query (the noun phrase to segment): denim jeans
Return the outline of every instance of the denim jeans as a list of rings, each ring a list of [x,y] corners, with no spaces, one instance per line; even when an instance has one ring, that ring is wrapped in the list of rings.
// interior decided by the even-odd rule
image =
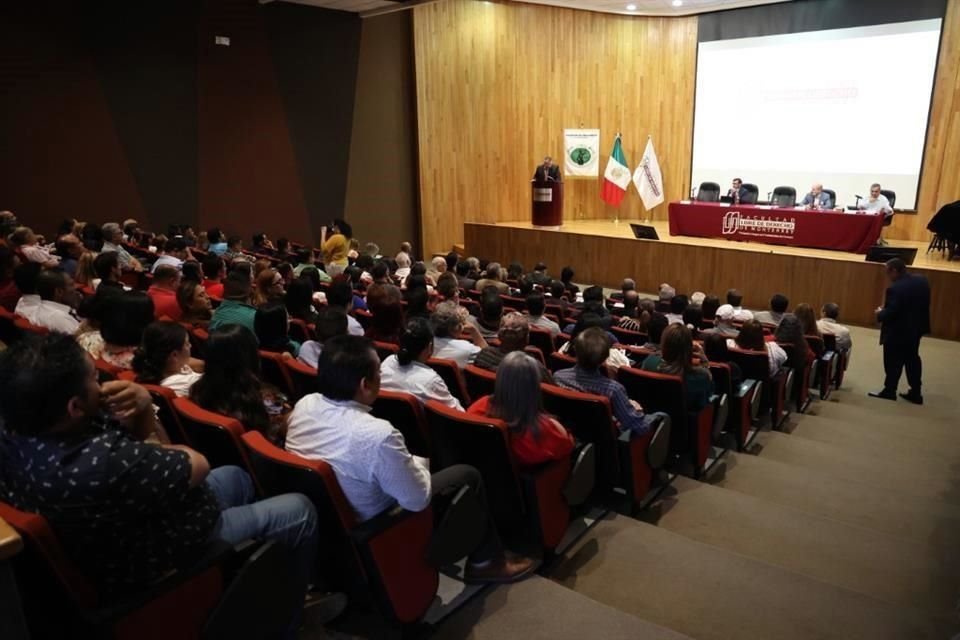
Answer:
[[[211,539],[218,539],[233,544],[252,538],[278,541],[293,551],[295,564],[294,574],[303,586],[303,593],[314,577],[318,540],[317,515],[313,504],[303,494],[291,493],[256,501],[252,480],[246,472],[237,466],[223,466],[211,470],[205,481],[216,497],[221,509],[220,518],[211,535]]]

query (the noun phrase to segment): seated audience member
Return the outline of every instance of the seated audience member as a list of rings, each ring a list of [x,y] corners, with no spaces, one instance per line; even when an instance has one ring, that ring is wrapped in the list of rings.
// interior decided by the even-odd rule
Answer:
[[[223,235],[219,228],[213,228],[207,231],[207,236],[208,246],[207,251],[221,257],[227,251],[228,247]]]
[[[704,353],[707,357],[709,362],[726,363],[729,367],[731,380],[731,391],[735,392],[743,382],[743,376],[742,371],[737,363],[731,360],[727,340],[724,336],[713,333],[705,335],[703,342]]]
[[[718,297],[716,296],[709,295],[704,297],[701,307],[703,314],[704,323],[713,323],[716,318],[716,313],[721,305]]]
[[[291,245],[289,240],[285,237],[279,237],[275,244],[275,256],[281,259],[287,259],[290,254],[291,256]]]
[[[670,302],[676,294],[675,288],[666,283],[662,283],[658,289],[658,299],[657,310],[663,313],[668,313],[670,310]]]
[[[186,260],[181,267],[181,282],[188,281],[194,282],[202,286],[203,277],[200,263],[195,260]]]
[[[69,334],[73,334],[80,328],[80,322],[72,306],[77,302],[73,280],[58,267],[42,271],[38,276],[36,283],[36,290],[41,299],[40,305],[36,310],[32,324],[46,328],[51,331]]]
[[[543,410],[540,387],[541,381],[540,366],[533,358],[516,350],[505,357],[498,368],[494,392],[475,401],[468,409],[468,413],[500,419],[506,423],[511,432],[510,447],[519,465],[534,466],[550,461],[568,459],[574,448],[574,438],[558,421]]]
[[[566,266],[561,269],[560,281],[563,285],[564,289],[574,298],[579,294],[580,290],[578,286],[572,282],[575,276],[575,272],[573,268],[569,266]]]
[[[291,418],[285,446],[289,451],[307,458],[323,460],[333,468],[344,495],[360,521],[366,521],[396,505],[411,511],[420,511],[432,505],[437,522],[441,519],[449,499],[466,486],[486,511],[485,491],[481,477],[474,468],[464,465],[449,467],[431,476],[426,461],[410,455],[399,431],[386,421],[372,416],[369,408],[376,400],[380,387],[380,362],[370,342],[358,336],[341,336],[328,341],[321,356],[318,371],[318,391],[299,400]],[[489,519],[483,541],[470,555],[464,573],[465,582],[507,582],[521,579],[535,569],[534,561],[504,552],[494,524]]]
[[[436,285],[438,279],[442,273],[446,272],[446,259],[441,256],[437,256],[432,259],[426,274],[431,282]]]
[[[430,296],[427,289],[424,276],[417,275],[408,277],[407,281],[408,287],[403,293],[403,298],[406,303],[405,316],[407,320],[418,318],[429,319],[431,314],[430,309]]]
[[[282,443],[290,408],[287,398],[276,388],[260,379],[260,359],[257,339],[253,332],[241,325],[232,324],[211,331],[204,349],[205,374],[191,386],[190,398],[198,405],[207,410],[238,419],[246,429],[256,429],[275,444]]]
[[[496,337],[501,325],[500,325],[503,314],[503,302],[498,291],[493,287],[488,286],[481,290],[481,298],[479,302],[480,314],[477,318],[470,318],[470,322],[475,326],[480,335],[485,338],[492,338]]]
[[[400,248],[394,259],[398,262],[402,256],[406,257],[411,263],[413,259],[412,244],[406,241],[401,243]]]
[[[86,252],[80,239],[75,235],[71,233],[67,233],[59,236],[56,242],[56,251],[61,260],[59,266],[72,278],[76,281],[76,277],[80,258]]]
[[[744,322],[753,318],[753,313],[742,307],[743,296],[737,289],[729,289],[726,295],[727,302],[733,309],[734,313],[733,320],[737,322]]]
[[[260,254],[269,255],[273,255],[276,250],[273,243],[265,233],[258,233],[253,235],[252,242],[252,251]]]
[[[10,312],[14,312],[21,295],[20,291],[17,287],[14,278],[14,273],[17,263],[17,259],[13,251],[6,245],[0,244],[0,306]]]
[[[381,251],[380,246],[373,242],[367,242],[364,246],[363,250],[362,255],[367,256],[373,259],[373,260],[377,260],[381,258]]]
[[[221,255],[228,264],[238,261],[251,262],[255,262],[254,258],[244,253],[242,245],[242,239],[238,236],[229,236],[226,243],[228,247]]]
[[[542,287],[549,283],[551,279],[547,272],[547,265],[542,262],[538,262],[535,266],[532,272],[527,275],[526,280],[532,284],[537,286]]]
[[[473,325],[468,322],[468,315],[465,308],[453,302],[444,302],[437,305],[431,319],[433,325],[435,338],[434,345],[434,358],[454,360],[461,369],[473,363],[478,353],[484,348],[488,346],[485,340]]]
[[[80,327],[74,335],[81,347],[95,359],[100,359],[105,345],[100,331],[103,317],[106,298],[122,294],[124,290],[107,287],[97,290],[93,296],[84,298],[79,305],[78,314],[83,318]]]
[[[644,332],[650,319],[655,311],[655,304],[649,300],[639,300],[639,294],[635,291],[629,291],[624,294],[622,315],[617,323],[618,327],[629,331]]]
[[[840,310],[839,306],[835,303],[826,303],[821,310],[821,318],[817,323],[821,334],[831,334],[835,336],[836,346],[839,351],[848,351],[852,350],[852,340],[849,328],[843,325],[838,322]]]
[[[298,278],[302,276],[305,271],[310,271],[319,270],[315,263],[315,257],[312,249],[305,247],[297,252],[297,256],[296,263],[294,267],[294,276]],[[332,279],[324,273],[324,277],[320,279],[327,282]]]
[[[176,297],[177,291],[181,283],[181,274],[175,267],[168,265],[163,265],[154,272],[153,281],[146,294],[153,300],[155,312],[157,319],[165,317],[175,321],[180,321],[182,311]]]
[[[576,356],[576,337],[589,328],[599,328],[603,329],[611,345],[616,344],[616,337],[605,330],[602,318],[592,311],[584,311],[577,319],[577,321],[568,332],[572,339],[562,345],[558,352],[572,356]],[[631,366],[630,361],[621,349],[611,348],[604,364],[610,369],[617,369],[624,366]]]
[[[482,291],[488,287],[495,287],[498,293],[504,295],[510,295],[509,287],[505,281],[505,272],[498,262],[492,262],[487,265],[485,277],[477,281],[475,286],[477,290]]]
[[[658,312],[653,312],[647,324],[646,329],[648,338],[646,343],[640,346],[644,349],[656,353],[660,352],[662,341],[662,337],[664,332],[669,325],[666,315]]]
[[[744,323],[735,339],[728,341],[728,346],[735,346],[741,349],[756,351],[767,351],[769,366],[769,375],[774,376],[787,361],[787,353],[774,341],[765,341],[762,324],[754,320],[749,320]]]
[[[9,241],[13,248],[18,251],[30,262],[36,263],[40,265],[44,268],[50,268],[57,267],[60,263],[61,258],[52,254],[45,248],[39,245],[38,238],[30,228],[26,227],[18,227],[9,237]]]
[[[372,315],[366,336],[376,341],[394,344],[399,344],[399,338],[404,326],[404,314],[402,304],[402,295],[400,289],[393,285],[375,285],[370,287],[367,293],[367,300],[368,308]]]
[[[783,316],[774,333],[774,337],[778,343],[793,347],[787,358],[786,366],[797,369],[802,369],[804,365],[814,363],[816,355],[805,338],[801,320],[794,314],[788,313]]]
[[[642,370],[680,376],[684,381],[687,411],[698,412],[710,403],[710,398],[713,391],[712,379],[708,367],[709,363],[700,345],[694,343],[690,330],[682,324],[673,323],[668,326],[663,333],[660,353],[651,355],[643,360]]]
[[[123,231],[119,225],[115,223],[107,223],[102,226],[102,235],[104,240],[101,253],[117,252],[118,264],[122,270],[142,271],[144,266],[135,258],[122,246],[123,240]]]
[[[706,297],[705,293],[698,291],[696,291],[690,295],[689,302],[689,306],[694,307],[701,307]]]
[[[609,328],[612,323],[612,317],[605,305],[603,290],[601,286],[591,286],[583,290],[583,297],[582,308],[584,312],[592,312],[597,314],[603,319],[605,328]]]
[[[783,316],[787,312],[789,305],[789,300],[785,295],[777,293],[770,300],[770,311],[759,311],[754,313],[754,319],[763,324],[774,325],[778,324]]]
[[[382,285],[389,284],[394,284],[390,276],[390,268],[386,261],[380,260],[373,264],[370,272],[372,281],[370,284],[378,284]]]
[[[249,276],[241,270],[233,270],[228,274],[224,287],[224,300],[215,310],[209,325],[211,331],[223,326],[231,324],[238,324],[245,327],[254,333],[254,320],[257,309],[250,304],[251,286]]]
[[[347,323],[347,317],[344,311],[338,308],[324,307],[317,315],[314,332],[316,339],[306,341],[301,347],[297,357],[299,361],[312,367],[316,368],[323,345],[326,341],[335,336],[348,334]]]
[[[79,287],[96,290],[95,282],[99,283],[99,279],[95,270],[95,261],[98,256],[91,251],[85,250],[79,258],[77,262],[77,268],[74,280],[75,284]]]
[[[464,260],[457,263],[455,270],[459,288],[467,291],[475,289],[476,283],[476,279],[471,276],[471,266],[469,260]]]
[[[256,283],[253,295],[252,302],[253,306],[259,307],[269,303],[282,302],[285,294],[283,284],[283,279],[278,272],[271,268],[266,268],[259,273],[256,277]]]
[[[453,409],[463,410],[461,404],[450,392],[444,381],[431,367],[426,364],[433,354],[433,334],[429,321],[421,318],[416,318],[409,321],[400,339],[400,349],[397,354],[388,356],[381,365],[381,389],[410,393],[423,403],[433,399]]]
[[[178,270],[182,269],[184,261],[194,258],[188,248],[184,239],[175,237],[167,240],[164,247],[164,254],[156,259],[151,270],[154,274],[160,266],[170,266]]]
[[[298,354],[301,347],[300,343],[289,338],[289,319],[285,307],[276,301],[262,306],[256,310],[254,321],[255,333],[259,343],[260,350],[276,353],[287,354],[295,358]]]
[[[794,314],[800,322],[804,336],[812,336],[823,337],[817,323],[815,313],[811,305],[807,303],[801,303],[794,309]],[[816,355],[822,355],[821,352]]]
[[[410,255],[402,251],[396,255],[395,261],[397,266],[394,274],[399,281],[401,286],[405,286],[405,282],[411,271],[412,260]]]
[[[275,268],[282,278],[283,278],[284,288],[288,287],[296,278],[293,272],[293,266],[288,262],[280,262]]]
[[[111,288],[121,291],[125,290],[124,286],[121,282],[122,270],[120,266],[119,257],[116,252],[103,252],[98,255],[94,261],[94,269],[98,277],[94,282],[94,288],[98,290],[100,288]]]
[[[189,335],[184,327],[178,323],[167,321],[157,321],[150,324],[144,331],[141,344],[133,359],[133,369],[137,374],[137,383],[158,385],[170,388],[180,397],[187,397],[192,386],[202,375],[205,362],[191,358],[191,344]]]
[[[492,371],[496,371],[506,355],[515,351],[524,351],[529,344],[529,326],[527,318],[519,312],[511,312],[504,315],[501,319],[499,330],[496,336],[500,343],[497,347],[492,345],[486,347],[479,352],[474,362],[475,366]],[[552,374],[540,363],[542,382],[553,383]]]
[[[129,291],[130,292],[106,293],[102,299],[102,309],[99,313],[100,325],[100,333],[103,343],[100,358],[109,364],[122,369],[131,369],[136,350],[141,344],[143,333],[148,325],[154,321],[154,305],[152,299],[143,292]]]
[[[354,301],[353,290],[348,280],[337,278],[327,291],[327,301],[329,306],[342,309],[347,315],[348,327],[348,332],[352,335],[363,336],[365,332],[363,328],[357,320],[349,314],[353,310]]]
[[[254,261],[253,266],[254,281],[255,283],[260,275],[265,271],[272,268],[272,264],[269,259],[262,258]]]
[[[447,264],[447,271],[453,274],[457,265],[462,257],[455,251],[451,251],[445,256],[445,260]]]
[[[560,333],[560,328],[557,323],[544,316],[545,308],[545,298],[542,292],[536,292],[529,294],[526,298],[526,303],[529,322],[529,326],[546,330],[550,332],[553,337]]]
[[[37,292],[37,280],[43,268],[39,263],[29,262],[16,266],[13,272],[13,278],[16,288],[21,294],[14,308],[14,313],[28,321],[32,324],[36,324],[36,317],[42,301]]]
[[[707,332],[720,334],[726,337],[733,338],[737,336],[740,330],[733,324],[735,316],[734,308],[730,304],[725,304],[718,308],[715,315],[715,327]]]
[[[68,556],[107,598],[147,589],[174,570],[195,562],[210,544],[219,541],[233,545],[252,538],[275,539],[294,553],[289,575],[300,587],[291,608],[301,609],[308,582],[312,582],[318,540],[316,511],[310,501],[300,494],[287,494],[256,502],[253,483],[248,475],[238,467],[225,466],[211,470],[204,456],[184,445],[172,445],[155,416],[150,395],[141,387],[128,381],[112,381],[99,386],[92,362],[70,336],[55,335],[19,343],[0,355],[0,415],[6,428],[0,442],[0,499],[21,510],[39,513],[46,518]]]
[[[315,324],[317,317],[317,313],[313,305],[313,290],[311,284],[307,280],[298,278],[290,282],[286,290],[284,297],[284,303],[288,313],[291,318],[301,320],[308,324]]]
[[[197,282],[184,280],[177,291],[176,298],[181,311],[180,322],[189,324],[195,327],[205,328],[209,325],[213,311],[210,299],[205,289]]]
[[[557,386],[583,392],[610,397],[612,411],[622,430],[639,434],[646,433],[651,425],[652,417],[644,414],[640,405],[636,401],[629,399],[622,384],[608,377],[600,368],[608,359],[611,343],[605,332],[599,327],[591,327],[575,337],[577,364],[573,367],[557,371],[554,375]]]
[[[634,279],[630,278],[624,278],[621,283],[620,291],[611,293],[610,298],[615,300],[622,301],[625,299],[628,292],[636,292],[636,284]]]
[[[669,324],[683,324],[683,314],[689,304],[687,296],[679,294],[672,297],[670,301],[670,309],[669,313],[665,314]]]
[[[689,328],[695,338],[699,335],[700,328],[703,324],[702,309],[697,306],[689,305],[684,311],[682,317],[682,324]]]
[[[442,300],[450,300],[455,302],[459,302],[459,287],[455,276],[449,272],[443,272],[438,279],[436,290]]]
[[[202,284],[204,288],[210,296],[220,299],[224,296],[224,280],[226,276],[226,267],[222,258],[216,254],[210,253],[205,256],[201,264],[204,278]]]

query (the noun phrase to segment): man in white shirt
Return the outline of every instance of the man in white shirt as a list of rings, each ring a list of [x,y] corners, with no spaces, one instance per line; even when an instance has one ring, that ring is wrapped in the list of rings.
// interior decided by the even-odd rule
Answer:
[[[73,334],[79,329],[80,323],[71,305],[75,297],[74,281],[60,269],[50,269],[42,272],[37,279],[37,292],[42,300],[32,323],[60,333]]]
[[[434,358],[447,359],[455,361],[461,369],[473,363],[478,353],[488,345],[474,325],[468,322],[469,314],[465,308],[453,302],[448,301],[438,304],[431,318],[435,331]]]
[[[834,303],[826,303],[821,310],[821,318],[818,322],[818,327],[821,332],[835,335],[837,349],[841,351],[848,351],[852,350],[852,340],[849,328],[843,325],[838,322],[839,314],[839,306]]]
[[[783,294],[778,293],[771,297],[769,310],[754,312],[754,318],[763,324],[778,325],[783,316],[787,311],[789,307],[789,299]]]
[[[19,227],[11,235],[9,239],[12,244],[31,262],[35,262],[47,268],[52,268],[57,266],[60,261],[60,257],[53,255],[45,248],[39,245],[38,238],[29,227]]]
[[[729,289],[726,295],[727,304],[731,306],[733,309],[734,314],[732,320],[738,322],[745,322],[754,318],[753,313],[750,311],[742,307],[742,303],[743,295],[738,289]]]
[[[348,335],[333,337],[325,343],[319,362],[318,393],[309,394],[300,400],[289,417],[285,449],[303,457],[323,460],[332,467],[343,493],[361,521],[365,521],[397,505],[411,511],[420,511],[431,505],[439,515],[449,506],[449,500],[465,487],[475,496],[479,505],[486,511],[485,488],[479,473],[468,465],[453,465],[431,476],[427,460],[413,456],[408,452],[402,434],[388,422],[370,415],[370,410],[380,390],[380,361],[369,339]],[[504,551],[493,523],[485,513],[483,520],[488,523],[483,540],[470,555],[464,574],[466,582],[508,582],[523,578],[534,570],[535,564],[531,559],[519,557]]]
[[[185,241],[182,237],[180,238],[172,238],[167,241],[164,247],[164,254],[157,258],[152,267],[150,272],[155,273],[159,266],[169,265],[180,271],[185,260],[192,259],[192,255]]]
[[[13,277],[17,288],[22,294],[15,307],[15,314],[35,325],[36,315],[42,301],[36,290],[37,282],[42,266],[38,263],[29,262],[16,266]]]
[[[892,215],[893,210],[888,199],[881,192],[881,185],[875,182],[870,188],[870,196],[859,201],[857,209],[863,212],[873,214],[882,214],[886,216]]]

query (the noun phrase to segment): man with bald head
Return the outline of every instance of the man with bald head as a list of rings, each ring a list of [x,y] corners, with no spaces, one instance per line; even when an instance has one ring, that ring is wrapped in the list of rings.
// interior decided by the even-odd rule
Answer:
[[[819,183],[812,184],[811,191],[804,198],[801,204],[807,208],[819,210],[827,210],[832,209],[833,203],[829,194],[823,191],[823,185]]]

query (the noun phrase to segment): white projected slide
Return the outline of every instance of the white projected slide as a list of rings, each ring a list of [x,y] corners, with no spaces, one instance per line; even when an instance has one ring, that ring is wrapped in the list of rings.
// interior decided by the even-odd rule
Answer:
[[[693,186],[705,181],[719,182],[725,194],[734,176],[759,187],[761,201],[778,185],[796,187],[799,201],[815,181],[837,192],[838,206],[854,205],[855,195],[867,196],[871,183],[878,182],[897,193],[897,209],[915,209],[942,20],[937,19],[893,24],[700,43],[698,59],[692,175]]]

